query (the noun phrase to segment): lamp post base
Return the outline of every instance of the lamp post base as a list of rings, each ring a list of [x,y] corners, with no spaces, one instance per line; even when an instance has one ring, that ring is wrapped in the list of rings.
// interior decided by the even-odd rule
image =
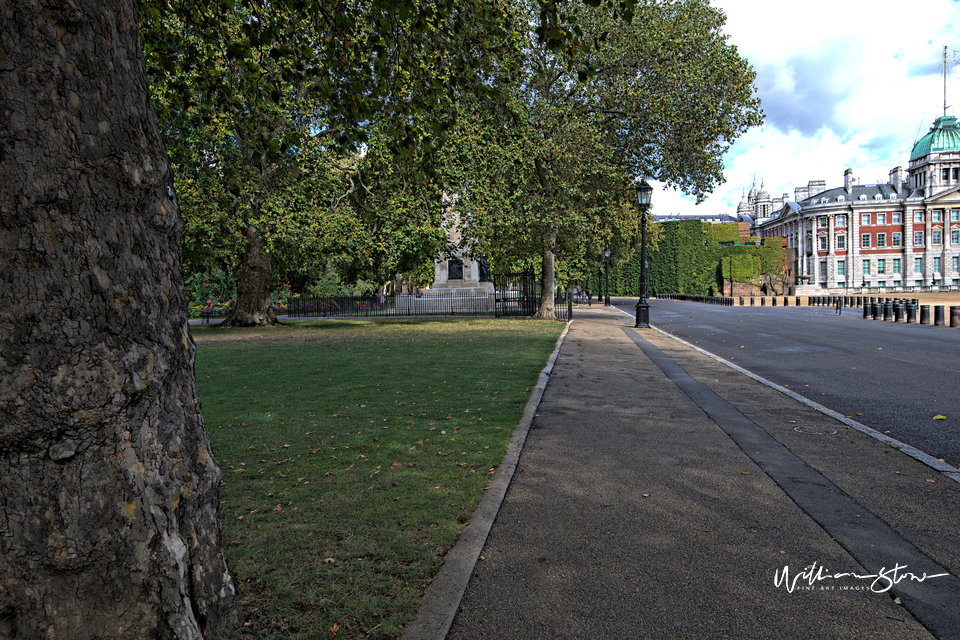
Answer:
[[[650,328],[649,319],[649,304],[645,302],[639,302],[636,306],[636,321],[635,328]]]

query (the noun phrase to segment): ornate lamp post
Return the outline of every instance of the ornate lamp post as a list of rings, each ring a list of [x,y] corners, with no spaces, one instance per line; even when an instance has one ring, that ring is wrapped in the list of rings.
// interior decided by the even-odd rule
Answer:
[[[646,278],[647,267],[646,252],[646,231],[647,213],[651,204],[653,188],[644,179],[636,186],[636,190],[641,216],[641,266],[639,299],[636,308],[636,319],[635,328],[649,328],[649,309]]]
[[[606,280],[605,287],[606,293],[604,306],[610,306],[609,276],[609,260],[611,253],[610,247],[607,246],[604,254],[605,258],[605,266]]]

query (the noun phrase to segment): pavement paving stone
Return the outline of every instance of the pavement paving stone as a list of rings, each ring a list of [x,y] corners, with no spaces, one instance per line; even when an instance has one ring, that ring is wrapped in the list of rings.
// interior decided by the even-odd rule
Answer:
[[[798,505],[631,340],[632,320],[612,309],[580,310],[564,342],[522,452],[516,472],[447,636],[451,640],[486,638],[926,638],[934,637],[888,593],[870,593],[868,580],[831,579],[803,582],[792,592],[775,584],[774,574],[788,567],[793,576],[814,562],[832,572],[874,573],[881,567],[863,567]],[[887,446],[652,330],[641,330],[641,336],[907,539],[955,574],[959,573],[957,483]]]

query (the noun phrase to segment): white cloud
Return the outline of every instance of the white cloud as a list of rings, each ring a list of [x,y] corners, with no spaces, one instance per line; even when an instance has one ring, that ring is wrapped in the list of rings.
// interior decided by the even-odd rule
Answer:
[[[726,182],[702,205],[695,206],[695,200],[673,191],[656,192],[653,203],[657,213],[735,213],[743,191],[751,188],[755,173],[775,198],[813,179],[825,179],[828,187],[842,185],[843,171],[849,166],[862,183],[886,181],[890,169],[899,165],[906,167],[914,141],[924,134],[943,109],[942,47],[950,47],[951,66],[960,47],[960,3],[956,0],[917,0],[913,3],[886,6],[860,0],[847,3],[822,0],[777,5],[776,11],[762,10],[755,0],[712,0],[727,13],[726,34],[758,72],[757,86],[766,116],[766,124],[750,131],[734,144],[724,161]],[[948,83],[948,102],[960,106],[960,75],[954,73]]]

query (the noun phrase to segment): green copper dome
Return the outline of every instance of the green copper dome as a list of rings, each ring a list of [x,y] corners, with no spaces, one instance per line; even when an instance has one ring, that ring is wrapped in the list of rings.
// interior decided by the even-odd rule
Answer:
[[[957,116],[944,116],[936,119],[929,132],[916,143],[912,151],[910,159],[912,161],[932,153],[937,153],[955,151],[960,151],[960,129],[957,128]]]

